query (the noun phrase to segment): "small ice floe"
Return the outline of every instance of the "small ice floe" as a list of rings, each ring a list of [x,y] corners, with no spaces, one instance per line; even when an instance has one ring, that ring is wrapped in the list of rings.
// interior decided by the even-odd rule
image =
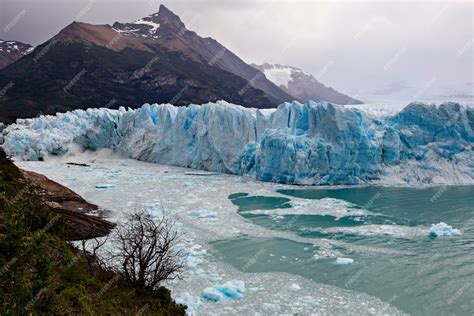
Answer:
[[[203,210],[194,210],[196,211],[192,211],[191,214],[193,217],[209,219],[216,219],[217,217],[217,213],[213,211]]]
[[[318,303],[313,297],[309,296],[306,296],[302,298],[302,302],[310,306],[313,306],[314,307],[318,305]]]
[[[243,297],[243,294],[246,290],[244,282],[239,280],[232,280],[220,285],[205,288],[202,293],[203,298],[209,301],[218,302],[222,301],[231,300]]]
[[[354,260],[350,258],[338,257],[335,261],[334,263],[340,265],[352,264],[354,261]]]
[[[99,184],[95,186],[95,188],[100,189],[104,189],[115,188],[116,186],[112,184]]]
[[[301,290],[301,287],[297,284],[293,283],[292,285],[291,283],[290,289],[293,291],[297,291]]]
[[[456,236],[461,235],[461,231],[443,222],[441,222],[437,224],[432,224],[429,230],[428,231],[428,236],[433,237],[452,236]]]

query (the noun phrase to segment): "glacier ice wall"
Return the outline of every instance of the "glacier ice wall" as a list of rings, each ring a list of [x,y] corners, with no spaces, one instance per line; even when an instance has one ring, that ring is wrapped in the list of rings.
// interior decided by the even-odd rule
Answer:
[[[474,127],[474,109],[455,103],[444,103],[438,106],[412,102],[397,114],[383,117],[372,116],[367,112],[324,102],[301,104],[297,102],[281,104],[276,110],[249,109],[221,101],[198,106],[176,107],[169,104],[153,105],[147,104],[136,110],[122,108],[118,110],[98,109],[80,110],[32,119],[20,120],[8,127],[4,147],[10,155],[26,160],[37,160],[49,155],[65,155],[72,144],[77,144],[88,150],[112,149],[128,157],[144,161],[213,171],[252,176],[259,180],[293,184],[356,184],[373,182],[402,183],[474,183],[473,131]]]

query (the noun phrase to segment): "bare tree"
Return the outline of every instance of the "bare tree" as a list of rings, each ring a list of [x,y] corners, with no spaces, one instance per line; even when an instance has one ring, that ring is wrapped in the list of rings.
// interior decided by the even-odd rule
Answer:
[[[109,237],[107,236],[100,238],[94,238],[86,240],[81,240],[81,250],[85,257],[87,261],[89,268],[92,268],[93,266],[97,266],[106,270],[107,266],[105,260],[104,262],[103,256],[100,252],[105,243],[107,242]]]
[[[175,247],[179,236],[174,227],[174,221],[171,220],[164,216],[160,221],[156,222],[144,212],[135,212],[130,215],[125,223],[118,226],[111,236],[114,246],[113,254],[111,258],[116,268],[134,287],[141,289],[152,289],[159,285],[162,281],[180,278],[185,268],[183,252]]]

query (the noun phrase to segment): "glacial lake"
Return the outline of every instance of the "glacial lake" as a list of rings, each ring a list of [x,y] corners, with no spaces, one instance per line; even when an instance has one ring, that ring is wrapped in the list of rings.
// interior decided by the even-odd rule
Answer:
[[[363,187],[332,189],[277,189],[278,196],[253,196],[249,193],[234,194],[229,197],[239,208],[239,214],[257,225],[273,230],[291,232],[305,238],[328,239],[352,244],[363,251],[341,254],[341,257],[349,257],[354,262],[346,264],[338,264],[332,255],[315,260],[313,253],[315,246],[310,243],[297,242],[279,238],[258,238],[247,236],[213,242],[212,247],[217,256],[245,272],[284,272],[300,275],[314,281],[373,295],[407,313],[421,315],[445,314],[458,315],[474,315],[474,186],[441,186],[425,188],[387,187],[368,186]],[[276,209],[282,202],[282,196],[311,200],[346,201],[351,209],[368,210],[366,214],[334,216],[301,214],[274,215],[270,212],[254,214],[251,210]],[[451,236],[429,236],[426,227],[438,222],[445,222],[461,231],[461,235]],[[394,251],[385,253],[363,252],[364,247],[384,247]]]
[[[189,268],[183,279],[167,284],[174,298],[189,306],[190,313],[197,315],[237,314],[244,315],[311,315],[318,314],[341,315],[397,315],[406,313],[420,315],[473,315],[474,309],[474,186],[443,186],[418,188],[369,186],[365,187],[324,188],[302,187],[255,181],[245,177],[192,171],[188,169],[140,162],[127,159],[110,159],[92,157],[79,161],[91,165],[87,167],[67,165],[63,160],[50,160],[42,162],[18,162],[19,167],[41,173],[75,191],[90,201],[108,210],[107,217],[118,224],[134,209],[144,209],[155,219],[166,213],[176,218],[176,228],[184,235],[179,245],[187,255],[186,262]],[[217,288],[236,280],[243,282],[246,290],[240,298],[215,302],[206,300],[203,294],[206,288]],[[430,225],[444,222],[460,231],[460,235],[434,237],[429,235]]]

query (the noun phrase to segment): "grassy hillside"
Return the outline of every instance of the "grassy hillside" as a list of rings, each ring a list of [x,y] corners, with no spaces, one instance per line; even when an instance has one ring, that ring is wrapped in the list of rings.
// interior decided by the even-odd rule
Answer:
[[[152,291],[136,290],[128,284],[118,275],[87,264],[86,256],[63,240],[63,236],[67,235],[65,231],[65,219],[59,215],[52,213],[34,193],[38,190],[23,177],[19,169],[0,151],[0,315],[54,314],[109,315],[128,315],[132,314],[151,315],[184,315],[185,307],[177,304],[173,301],[168,290],[162,287]]]

